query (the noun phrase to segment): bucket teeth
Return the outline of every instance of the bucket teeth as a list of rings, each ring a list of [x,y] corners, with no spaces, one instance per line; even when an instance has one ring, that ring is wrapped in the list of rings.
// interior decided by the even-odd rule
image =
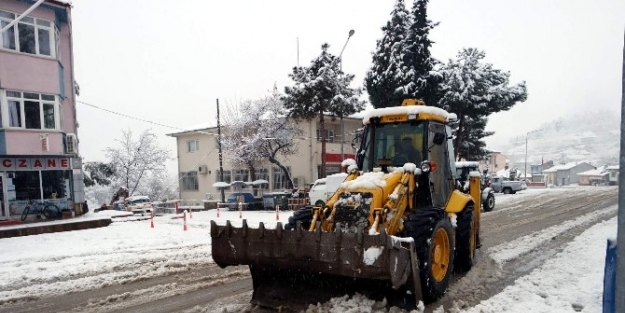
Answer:
[[[265,227],[263,222],[260,222],[259,225],[259,238],[264,238],[265,232]]]

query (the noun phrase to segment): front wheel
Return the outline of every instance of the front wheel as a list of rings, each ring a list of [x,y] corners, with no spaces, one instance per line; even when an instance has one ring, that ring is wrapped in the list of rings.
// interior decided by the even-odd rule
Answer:
[[[25,221],[29,213],[30,207],[31,206],[26,206],[23,211],[21,215],[21,221]]]
[[[473,204],[468,204],[457,216],[456,242],[455,257],[454,270],[459,273],[464,273],[469,271],[473,267],[475,260],[477,232],[476,233],[474,218],[474,208]]]
[[[419,262],[421,283],[423,290],[423,295],[425,303],[431,303],[442,297],[447,290],[452,272],[454,257],[454,246],[453,229],[449,219],[442,210],[434,209],[425,209],[410,216],[405,223],[405,230],[404,235],[414,239],[416,251]]]
[[[62,215],[60,210],[57,206],[53,204],[49,204],[48,206],[47,204],[43,210],[43,214],[46,218],[47,219],[58,218]]]
[[[489,193],[486,199],[483,204],[483,208],[485,212],[489,212],[493,210],[495,206],[495,199],[494,194],[490,193]]]

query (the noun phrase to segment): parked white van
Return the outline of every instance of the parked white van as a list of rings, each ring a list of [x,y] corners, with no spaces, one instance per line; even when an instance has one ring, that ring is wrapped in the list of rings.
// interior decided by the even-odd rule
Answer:
[[[310,204],[318,206],[323,206],[328,199],[333,195],[340,185],[345,179],[348,175],[345,173],[339,173],[330,175],[325,178],[322,178],[315,181],[309,192]]]

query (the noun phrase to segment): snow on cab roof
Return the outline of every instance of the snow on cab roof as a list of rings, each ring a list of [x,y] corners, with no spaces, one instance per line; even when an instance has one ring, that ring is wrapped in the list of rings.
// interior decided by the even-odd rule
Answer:
[[[479,167],[479,162],[475,161],[456,161],[455,164],[457,168],[460,167]]]
[[[421,105],[408,105],[406,106],[400,106],[381,108],[371,110],[364,113],[363,122],[365,124],[369,124],[371,118],[381,117],[389,115],[414,114],[424,113],[441,116],[446,120],[456,119],[456,114],[448,112],[440,108],[436,107]]]

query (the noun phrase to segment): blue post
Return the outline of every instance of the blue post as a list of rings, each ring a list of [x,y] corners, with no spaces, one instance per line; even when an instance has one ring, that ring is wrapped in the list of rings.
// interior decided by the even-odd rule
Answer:
[[[607,246],[605,262],[604,279],[603,306],[603,313],[616,313],[615,306],[616,280],[617,249],[617,245],[616,240],[612,239],[607,239]]]

